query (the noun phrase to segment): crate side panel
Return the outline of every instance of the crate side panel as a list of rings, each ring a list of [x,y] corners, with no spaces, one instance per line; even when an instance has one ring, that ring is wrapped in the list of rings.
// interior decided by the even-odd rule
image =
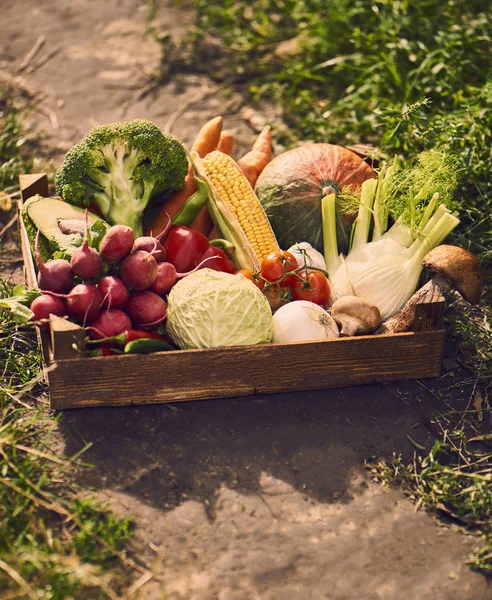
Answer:
[[[356,338],[348,338],[325,342],[221,348],[204,350],[61,360],[50,374],[52,408],[72,408],[86,406],[154,403],[251,395],[261,393],[331,388],[420,377],[430,377],[439,375],[444,337],[443,332],[425,332]]]

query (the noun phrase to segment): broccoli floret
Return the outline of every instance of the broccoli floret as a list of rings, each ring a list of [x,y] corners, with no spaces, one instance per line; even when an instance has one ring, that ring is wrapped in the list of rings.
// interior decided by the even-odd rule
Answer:
[[[66,201],[77,206],[88,206],[93,201],[109,223],[131,226],[137,238],[142,233],[142,215],[152,196],[158,193],[169,193],[183,187],[188,165],[185,149],[179,141],[172,136],[162,133],[158,126],[147,120],[137,119],[126,122],[119,122],[93,128],[82,142],[74,146],[68,151],[55,179],[56,191]]]

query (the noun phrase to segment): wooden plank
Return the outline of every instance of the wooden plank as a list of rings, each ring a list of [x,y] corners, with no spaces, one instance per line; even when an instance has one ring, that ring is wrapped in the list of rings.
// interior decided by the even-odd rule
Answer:
[[[414,378],[434,377],[440,373],[444,336],[444,331],[344,338],[325,342],[311,342],[168,352],[143,355],[128,355],[60,360],[49,374],[52,407],[57,409],[92,406],[155,403],[249,395],[287,391],[321,389]]]
[[[25,201],[29,198],[37,194],[48,197],[49,191],[47,175],[44,173],[37,173],[35,174],[23,174],[19,176],[19,183],[22,200]]]
[[[39,174],[19,175],[19,183],[21,194],[21,199],[18,205],[18,225],[23,259],[24,275],[27,287],[31,289],[37,288],[37,282],[36,271],[28,237],[21,214],[23,203],[29,198],[37,194],[44,196],[48,196],[48,182],[47,175],[43,173]],[[49,364],[49,349],[50,332],[36,328],[37,339],[42,351],[44,372],[44,378],[48,381],[46,368]]]
[[[56,361],[61,359],[80,358],[79,351],[84,348],[86,335],[85,330],[81,327],[65,318],[61,318],[50,314],[51,347],[52,349],[52,359]]]
[[[439,287],[434,284],[433,280],[431,280],[429,289],[425,295],[420,299],[415,307],[415,310],[412,327],[412,331],[420,331],[433,330],[442,327],[445,307],[445,299]]]

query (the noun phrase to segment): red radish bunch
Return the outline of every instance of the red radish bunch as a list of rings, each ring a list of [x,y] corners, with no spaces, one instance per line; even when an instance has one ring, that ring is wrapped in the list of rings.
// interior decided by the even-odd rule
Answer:
[[[70,261],[62,259],[52,260],[43,263],[38,248],[39,231],[36,240],[35,252],[38,269],[38,284],[43,294],[32,302],[33,320],[43,325],[50,315],[65,316],[86,328],[88,336],[94,340],[112,337],[133,328],[154,328],[166,318],[167,307],[166,296],[177,281],[211,261],[215,256],[204,259],[189,273],[179,273],[173,264],[166,262],[166,251],[161,241],[167,232],[170,225],[157,237],[143,236],[136,239],[131,228],[123,225],[115,225],[109,228],[101,242],[99,251],[89,246],[88,235],[88,216],[86,211],[86,218],[83,243],[72,255]]]
[[[135,239],[132,229],[122,225],[116,225],[108,229],[100,245],[99,251],[89,246],[88,237],[88,218],[86,213],[84,237],[81,247],[74,251],[70,260],[59,259],[43,262],[38,248],[39,232],[36,238],[35,253],[38,270],[38,285],[42,294],[32,302],[31,309],[33,313],[32,320],[43,326],[50,314],[62,317],[66,316],[86,328],[90,338],[97,339],[114,336],[137,325],[141,327],[155,327],[166,318],[167,304],[163,297],[170,289],[169,284],[158,295],[149,289],[154,283],[158,274],[158,265],[164,264],[166,253],[158,237],[147,236]]]

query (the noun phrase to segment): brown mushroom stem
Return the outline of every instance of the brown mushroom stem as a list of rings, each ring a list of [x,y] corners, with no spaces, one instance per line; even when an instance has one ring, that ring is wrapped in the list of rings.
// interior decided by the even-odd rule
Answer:
[[[340,333],[340,337],[349,337],[353,336],[362,328],[360,319],[355,318],[347,316],[338,324],[341,325]]]
[[[382,323],[375,332],[376,335],[391,333],[399,333],[413,330],[416,320],[418,307],[425,303],[429,303],[434,302],[441,303],[444,297],[451,289],[451,283],[439,274],[436,274],[433,278],[413,294],[409,300],[391,317]]]

